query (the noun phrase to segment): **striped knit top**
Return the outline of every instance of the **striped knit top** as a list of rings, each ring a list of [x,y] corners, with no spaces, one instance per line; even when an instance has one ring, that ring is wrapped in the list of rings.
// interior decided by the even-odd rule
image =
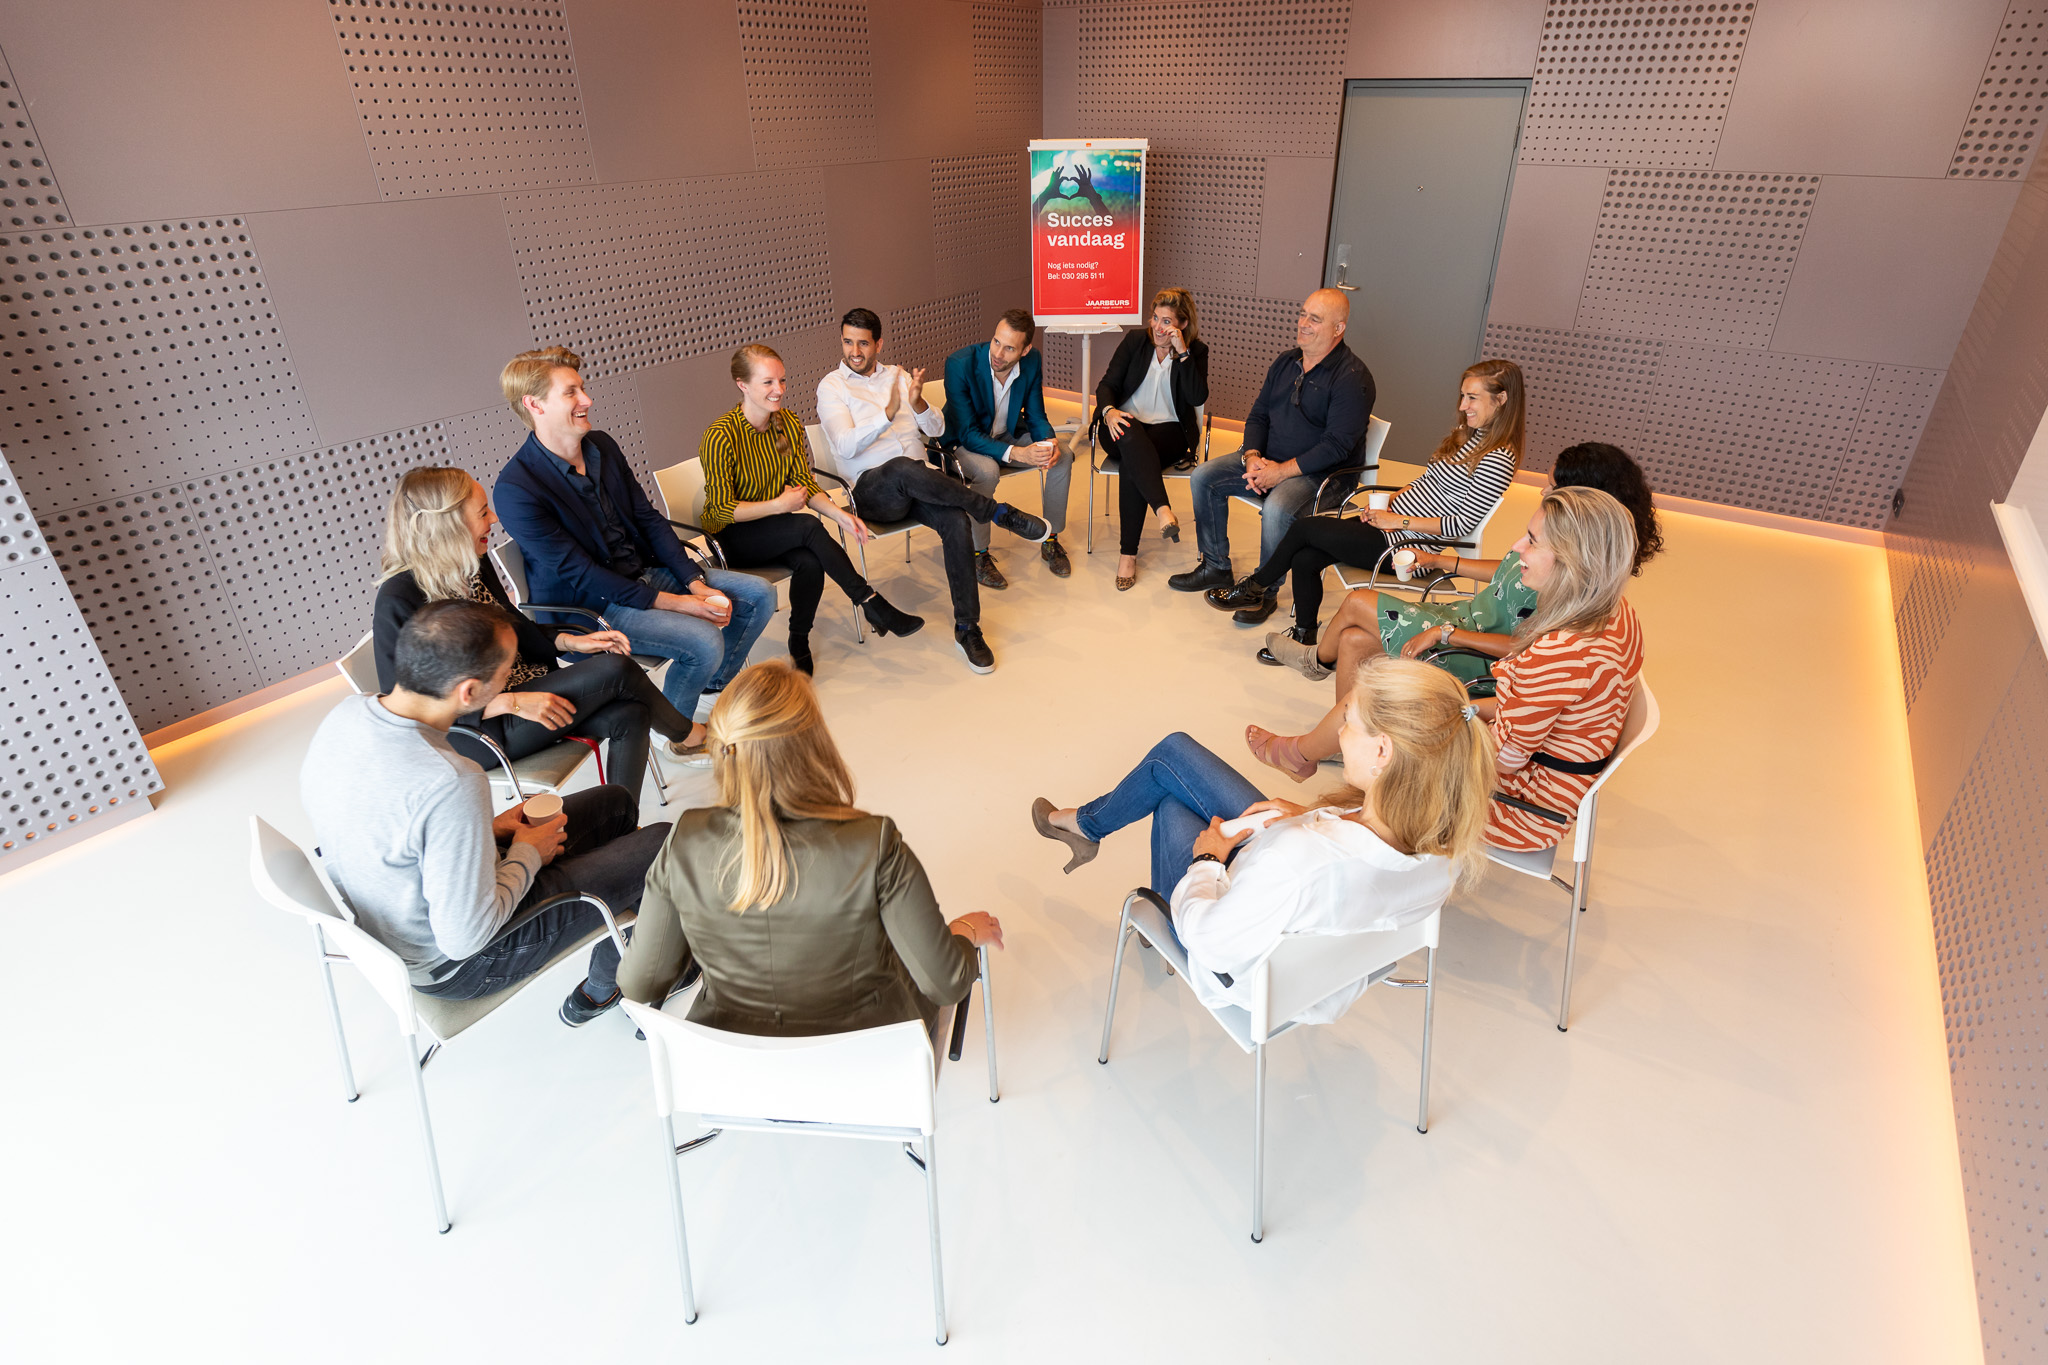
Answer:
[[[1624,598],[1610,623],[1599,634],[1556,631],[1541,636],[1524,650],[1493,665],[1499,706],[1491,728],[1498,747],[1499,791],[1569,815],[1599,775],[1566,773],[1532,763],[1530,755],[1540,751],[1558,759],[1578,763],[1599,761],[1615,750],[1642,664],[1643,638],[1638,618]],[[1556,845],[1567,827],[1496,801],[1492,803],[1485,842],[1505,849],[1536,850]]]
[[[1475,469],[1467,469],[1465,462],[1483,440],[1483,433],[1475,432],[1453,456],[1432,461],[1418,478],[1401,489],[1391,500],[1391,510],[1398,514],[1441,518],[1441,530],[1435,538],[1426,533],[1390,533],[1387,541],[1392,547],[1414,539],[1467,539],[1503,497],[1514,476],[1518,462],[1514,449],[1504,445],[1481,456]]]
[[[699,446],[705,488],[702,527],[714,535],[732,525],[735,503],[773,500],[791,486],[803,486],[814,496],[823,495],[809,464],[806,436],[800,419],[785,409],[774,414],[768,431],[757,430],[745,417],[742,405],[737,405],[708,427]]]

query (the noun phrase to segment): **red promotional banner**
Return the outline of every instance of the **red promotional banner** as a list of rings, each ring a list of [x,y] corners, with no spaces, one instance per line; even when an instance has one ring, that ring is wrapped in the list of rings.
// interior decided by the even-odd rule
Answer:
[[[1075,141],[1031,141],[1030,178],[1034,316],[1041,326],[1053,328],[1076,325],[1134,325],[1142,321],[1141,274],[1143,255],[1143,178],[1147,141]]]

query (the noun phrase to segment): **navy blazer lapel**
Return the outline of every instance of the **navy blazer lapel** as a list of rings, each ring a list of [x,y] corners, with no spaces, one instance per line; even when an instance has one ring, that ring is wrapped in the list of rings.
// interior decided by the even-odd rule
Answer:
[[[600,563],[607,561],[609,556],[603,529],[591,516],[588,507],[572,482],[566,463],[539,443],[537,436],[530,436],[517,455],[535,477],[553,490],[556,508],[566,527]]]
[[[973,386],[977,414],[986,413],[991,421],[994,414],[994,390],[987,343],[980,343],[973,346],[970,361],[970,382]],[[980,424],[985,432],[989,423],[985,420]]]

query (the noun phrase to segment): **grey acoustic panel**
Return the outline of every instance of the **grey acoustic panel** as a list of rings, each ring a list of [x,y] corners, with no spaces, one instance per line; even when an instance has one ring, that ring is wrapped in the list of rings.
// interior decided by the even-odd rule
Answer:
[[[2042,120],[2048,113],[2048,5],[2011,0],[1948,169],[1951,178],[2020,179],[2025,177],[2039,142]]]
[[[1,438],[13,452],[30,499],[43,506],[62,507],[249,461],[266,452],[304,448],[317,442],[245,219],[227,217],[0,235],[0,305],[8,314],[0,339]]]
[[[0,179],[0,205],[6,224],[16,229],[39,229],[71,222],[46,153],[29,113],[28,101],[20,91],[4,58],[0,58],[0,96],[4,96],[6,112],[5,127],[0,129],[0,155],[6,159],[5,176]]]
[[[1889,517],[1892,494],[1900,485],[1941,388],[1945,371],[1879,365],[1848,442],[1844,461],[1823,516],[1825,521],[1879,530]]]
[[[983,299],[979,291],[969,291],[891,310],[886,319],[888,360],[908,368],[925,368],[927,380],[942,378],[947,357],[957,348],[988,340],[989,334],[982,329]]]
[[[329,0],[335,30],[384,199],[523,188],[591,180],[595,176],[565,13],[561,4],[502,5],[380,0]]]
[[[1621,6],[1580,0],[1554,0],[1547,9],[1520,149],[1520,160],[1534,164],[1691,167],[1711,167],[1755,7],[1753,3]]]
[[[827,224],[834,317],[857,305],[885,313],[891,308],[932,297],[937,292],[933,257],[932,162],[923,157],[884,162],[822,166],[817,173],[827,207]]]
[[[1613,171],[1609,177],[1580,301],[1576,331],[1656,336],[1719,345],[1768,346],[1820,185],[1818,176],[1652,169]]]
[[[1256,282],[1252,293],[1259,297],[1301,299],[1322,283],[1336,162],[1334,157],[1268,157],[1264,159],[1264,182]]]
[[[2048,1212],[2040,1181],[2044,1151],[2041,986],[2048,969],[2048,848],[2039,835],[2048,797],[2048,667],[2038,640],[2030,645],[1925,856],[1952,1089],[1986,1359],[2031,1360],[2040,1354],[2042,1330],[2039,1254]]]
[[[1322,156],[1334,154],[1341,114],[1344,71],[1352,8],[1348,0],[1175,0],[1136,4],[1123,0],[1091,0],[1079,11],[1079,137],[1149,137],[1155,149],[1270,155]]]
[[[839,330],[836,323],[810,327],[800,331],[766,339],[766,343],[776,350],[785,363],[787,380],[786,405],[803,417],[807,424],[816,421],[816,396],[819,383],[842,363]],[[728,388],[719,395],[725,404],[705,413],[702,423],[706,426],[738,399],[735,391]],[[732,398],[725,401],[725,394],[732,394]]]
[[[1824,517],[1855,426],[1869,392],[1875,367],[1869,364],[1726,348],[1666,343],[1661,356],[1661,383],[1645,417],[1638,458],[1660,491],[1814,520]]]
[[[1257,296],[1265,181],[1265,157],[1162,151],[1147,157],[1145,267],[1147,292],[1173,284],[1245,296]]]
[[[1295,325],[1301,304],[1296,300],[1273,300],[1197,290],[1195,296],[1202,337],[1209,344],[1209,413],[1241,421],[1256,400],[1268,369],[1281,352],[1298,344]],[[1350,337],[1350,344],[1371,365],[1370,347],[1366,338]],[[1110,337],[1106,347],[1099,341],[1100,364],[1114,348],[1116,337]]]
[[[995,275],[1008,273],[1028,260],[1027,215],[1022,197],[1029,180],[1025,154],[1021,149],[964,156],[936,158],[931,163],[931,219],[934,266],[939,289],[952,293],[973,286]],[[1028,300],[1019,300],[1016,306],[1028,306]]]
[[[145,734],[266,686],[237,624],[233,602],[207,550],[198,512],[181,486],[155,489],[39,516],[39,526],[127,704]]]
[[[444,462],[467,471],[487,489],[492,487],[497,476],[531,434],[506,403],[451,417],[438,423],[445,451]],[[602,413],[597,413],[596,422],[601,428],[606,420]]]
[[[1978,545],[1965,531],[1964,501],[1982,488],[1977,474],[1982,454],[1952,376],[1937,398],[1903,483],[1906,495],[1905,515],[1888,528],[1887,542],[1896,555],[1902,549],[1911,566],[1904,591],[1894,591],[1894,612],[1909,719],[1917,706],[1924,681],[1944,643],[1950,623],[1978,561]],[[1967,509],[1989,520],[1988,509]]]
[[[691,175],[745,173],[756,168],[734,0],[665,0],[657,5],[638,0],[568,0],[576,63],[597,178],[607,182],[672,179]]]
[[[1535,66],[1545,18],[1543,0],[1432,0],[1428,3],[1387,4],[1382,0],[1355,0],[1349,54],[1343,74],[1350,79],[1425,79],[1526,78]]]
[[[39,839],[67,832],[161,790],[163,785],[133,720],[56,566],[45,559],[0,570],[0,738],[0,870],[20,861]],[[13,495],[12,481],[0,470],[0,485]]]
[[[827,323],[832,316],[824,194],[815,177],[795,172],[767,172],[753,175],[565,189],[506,197],[505,214],[531,332],[543,344],[566,344],[583,356],[591,376],[635,369],[703,352],[730,349],[760,336]]]
[[[975,3],[971,5],[974,132],[978,144],[1021,150],[1028,141],[1041,136],[1041,85],[1036,78],[1042,54],[1042,15],[1037,6],[997,3]],[[1032,79],[1018,81],[1019,73],[1032,73]]]
[[[756,166],[763,169],[876,159],[878,155],[873,91],[876,77],[870,50],[867,8],[860,0],[739,0],[738,15]],[[900,72],[889,79],[915,79],[915,75]]]
[[[1659,391],[1664,344],[1656,339],[1579,333],[1553,328],[1498,324],[1487,327],[1483,344],[1485,355],[1514,361],[1524,372],[1527,402],[1525,467],[1542,473],[1551,469],[1560,450],[1582,442],[1601,440],[1640,456],[1647,432],[1638,419],[1645,411],[1647,396]]]
[[[1501,238],[1488,308],[1489,319],[1570,331],[1575,324],[1584,283],[1585,263],[1591,256],[1609,176],[1604,168],[1523,165],[1516,169]]]

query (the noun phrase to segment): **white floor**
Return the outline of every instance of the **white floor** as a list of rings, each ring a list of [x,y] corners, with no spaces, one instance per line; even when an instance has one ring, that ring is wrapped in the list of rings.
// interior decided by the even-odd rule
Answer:
[[[1670,552],[1635,589],[1667,728],[1610,790],[1569,1035],[1551,1024],[1562,960],[1563,894],[1502,873],[1446,916],[1430,1133],[1413,1129],[1420,999],[1375,991],[1342,1021],[1276,1043],[1269,1092],[1267,1241],[1246,1238],[1251,1064],[1152,961],[1127,976],[1111,1065],[1094,1061],[1118,902],[1144,875],[1146,838],[1132,830],[1071,879],[1026,819],[1034,795],[1068,803],[1100,793],[1161,733],[1185,728],[1274,792],[1292,789],[1243,750],[1241,725],[1305,726],[1328,692],[1250,659],[1259,637],[1163,583],[1193,555],[1148,538],[1135,591],[1112,591],[1114,535],[1083,556],[1076,488],[1075,577],[1062,584],[999,532],[1009,592],[987,595],[986,626],[1001,667],[976,678],[952,649],[933,541],[878,551],[873,576],[900,605],[933,618],[921,636],[855,645],[833,600],[817,643],[821,692],[869,808],[896,816],[951,911],[996,911],[1010,934],[996,967],[1003,1102],[982,1095],[978,1019],[939,1093],[950,1360],[1978,1361],[1981,1357],[1882,556],[1878,551],[1674,516]],[[922,1195],[915,1170],[889,1146],[729,1134],[683,1161],[702,1319],[682,1324],[644,1055],[618,1013],[573,1033],[553,1013],[579,972],[562,968],[438,1057],[427,1071],[455,1230],[433,1235],[406,1079],[389,1016],[357,978],[339,972],[362,1100],[343,1103],[306,933],[250,892],[244,829],[250,811],[304,835],[295,782],[303,742],[342,689],[338,680],[159,751],[168,790],[157,813],[1,879],[0,1356],[17,1361],[895,1360],[932,1358]],[[1495,524],[1511,540],[1533,496],[1521,488]],[[1765,619],[1773,583],[1797,596],[1793,619]]]

